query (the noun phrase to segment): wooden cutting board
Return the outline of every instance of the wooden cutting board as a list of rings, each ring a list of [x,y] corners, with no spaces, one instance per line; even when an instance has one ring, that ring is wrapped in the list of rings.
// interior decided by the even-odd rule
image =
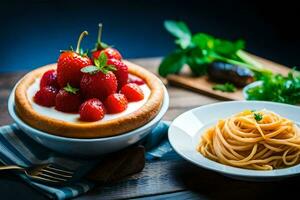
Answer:
[[[207,76],[197,77],[192,77],[190,73],[182,73],[184,74],[176,75],[168,75],[167,78],[168,82],[172,85],[173,85],[189,89],[193,91],[220,99],[225,100],[244,100],[244,98],[242,92],[242,88],[237,90],[237,91],[232,93],[217,91],[212,89],[213,85],[217,84],[216,83],[209,80]],[[285,75],[287,75],[290,70],[290,68],[284,66],[266,59],[250,54],[249,55],[257,61],[261,63],[264,67],[269,69],[273,71],[275,73],[279,73]]]

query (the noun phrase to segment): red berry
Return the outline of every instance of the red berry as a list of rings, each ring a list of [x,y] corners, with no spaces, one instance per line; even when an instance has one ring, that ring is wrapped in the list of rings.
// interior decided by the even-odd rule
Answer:
[[[88,31],[83,31],[78,39],[76,51],[66,51],[62,53],[58,59],[57,64],[57,75],[58,83],[60,87],[65,87],[68,83],[75,87],[79,87],[81,78],[83,74],[80,70],[82,68],[92,64],[91,60],[87,55],[83,54],[81,49],[80,48],[80,44],[84,36],[88,34]]]
[[[118,83],[118,89],[121,89],[123,85],[125,85],[128,81],[128,69],[127,65],[125,65],[122,61],[114,59],[111,59],[107,61],[108,66],[109,65],[113,65],[116,69],[116,70],[112,72],[114,73],[117,79]]]
[[[69,51],[68,51],[61,54],[58,60],[57,67],[57,73],[58,83],[60,87],[63,87],[67,85],[67,83],[71,84],[73,86],[77,87],[80,85],[80,81],[83,75],[83,73],[79,70],[84,67],[89,66],[87,65],[92,65],[92,61],[86,56],[82,56],[75,52]]]
[[[95,98],[91,99],[90,99],[81,104],[79,111],[80,116],[80,120],[85,121],[96,121],[100,120],[104,117],[105,113],[105,109],[104,106],[101,101]]]
[[[40,88],[40,90],[35,94],[34,98],[34,102],[42,106],[50,107],[55,106],[55,99],[58,92],[59,91],[55,88],[51,86],[47,86]]]
[[[45,72],[42,77],[40,83],[40,88],[47,86],[51,86],[57,88],[59,88],[57,81],[57,74],[56,70],[49,70]]]
[[[143,91],[140,88],[137,84],[133,83],[129,83],[125,85],[124,85],[121,90],[121,93],[125,95],[125,96],[129,102],[139,101],[143,99],[144,97]]]
[[[126,97],[122,94],[115,93],[108,96],[104,103],[106,108],[107,112],[112,114],[117,113],[123,112],[123,111],[127,109],[128,105],[128,103]]]
[[[122,60],[122,57],[118,50],[114,49],[115,48],[107,47],[109,48],[104,48],[106,49],[99,50],[92,52],[92,60],[98,59],[98,58],[103,50],[104,54],[105,53],[108,59],[113,59]]]
[[[80,94],[76,92],[76,93],[67,92],[65,88],[64,89],[60,89],[57,95],[56,94],[55,104],[56,102],[55,109],[64,112],[74,113],[78,112],[81,102]]]
[[[100,71],[94,74],[85,73],[82,78],[81,80],[80,87],[81,91],[84,96],[85,99],[93,98],[97,98],[101,100],[102,100],[106,99],[108,95],[115,93],[117,90],[117,80],[114,74],[110,71],[105,74]]]
[[[128,83],[134,83],[138,85],[142,85],[146,83],[141,79],[137,77],[130,74],[129,73],[128,79]]]

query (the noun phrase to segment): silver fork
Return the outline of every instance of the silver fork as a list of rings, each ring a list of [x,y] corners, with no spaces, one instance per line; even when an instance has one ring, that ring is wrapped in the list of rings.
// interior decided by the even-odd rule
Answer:
[[[39,165],[28,168],[24,168],[16,165],[0,166],[0,171],[4,171],[8,170],[11,171],[15,171],[23,173],[28,177],[34,180],[41,181],[47,183],[52,183],[56,184],[63,183],[67,182],[73,178],[74,172],[69,170],[63,169],[60,167],[56,166],[52,164],[45,164],[43,165]]]

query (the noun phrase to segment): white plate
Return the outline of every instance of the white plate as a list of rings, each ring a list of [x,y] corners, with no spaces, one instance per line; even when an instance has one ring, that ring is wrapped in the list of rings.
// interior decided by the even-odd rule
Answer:
[[[229,102],[222,102],[199,107],[186,112],[177,117],[170,126],[168,134],[170,143],[177,153],[187,160],[201,167],[218,172],[226,176],[236,179],[258,181],[266,181],[300,174],[300,164],[292,167],[267,171],[251,170],[233,167],[221,164],[206,158],[196,151],[196,147],[202,134],[207,127],[211,126],[220,119],[226,118],[234,114],[247,109],[255,110],[264,109],[272,110],[282,116],[290,119],[299,124],[300,120],[300,107],[285,104],[260,101],[231,101]]]
[[[32,138],[39,143],[55,151],[65,154],[77,157],[88,157],[97,156],[103,154],[114,152],[129,146],[139,141],[148,134],[155,128],[162,118],[168,109],[169,103],[169,99],[168,92],[164,86],[164,98],[162,107],[158,114],[149,122],[143,126],[129,132],[119,135],[111,137],[100,138],[90,139],[82,139],[61,137],[41,131],[30,126],[25,123],[19,118],[15,112],[14,105],[14,89],[11,93],[8,102],[8,110],[10,115],[21,130],[26,134]]]

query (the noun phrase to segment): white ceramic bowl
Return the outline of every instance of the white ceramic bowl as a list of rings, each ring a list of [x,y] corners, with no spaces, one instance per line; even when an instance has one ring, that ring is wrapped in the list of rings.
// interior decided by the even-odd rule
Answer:
[[[166,89],[164,86],[164,98],[162,107],[157,116],[149,122],[143,126],[127,133],[122,134],[117,136],[101,138],[91,139],[82,139],[70,138],[62,137],[54,135],[41,131],[30,126],[25,123],[19,118],[15,112],[14,105],[14,89],[11,94],[8,101],[8,109],[9,113],[15,122],[21,130],[36,141],[41,144],[55,151],[65,154],[73,156],[82,157],[90,157],[108,153],[114,152],[129,146],[137,142],[150,133],[153,128],[158,124],[168,109],[169,103],[169,97]]]
[[[222,174],[236,179],[258,181],[267,181],[300,174],[300,164],[292,167],[267,171],[255,170],[251,170],[233,167],[216,162],[206,158],[196,151],[196,147],[198,144],[200,139],[206,128],[214,125],[219,119],[223,119],[246,109],[254,110],[267,109],[273,111],[284,117],[288,118],[298,124],[300,121],[300,107],[285,104],[260,101],[233,101],[229,102],[223,102],[199,107],[186,112],[177,117],[172,123],[169,129],[168,134],[170,143],[177,153],[187,160],[199,166]]]

